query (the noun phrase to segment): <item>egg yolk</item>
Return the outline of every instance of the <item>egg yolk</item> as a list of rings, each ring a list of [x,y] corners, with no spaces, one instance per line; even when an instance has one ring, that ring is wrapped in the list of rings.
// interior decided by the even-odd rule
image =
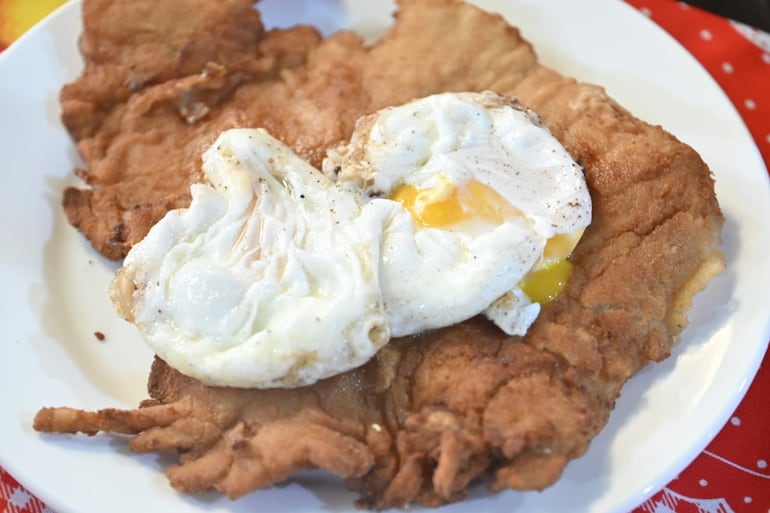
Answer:
[[[566,259],[560,259],[548,263],[537,269],[532,270],[519,284],[520,288],[531,301],[543,304],[547,303],[554,299],[564,288],[572,272],[573,265]]]
[[[543,258],[523,279],[518,285],[530,301],[545,304],[556,298],[564,288],[573,270],[573,266],[568,259],[582,236],[584,228],[573,233],[558,234],[548,240],[544,248]]]
[[[390,196],[391,199],[400,203],[408,210],[417,225],[428,227],[446,228],[464,221],[482,220],[495,224],[500,224],[507,218],[521,215],[521,213],[492,188],[475,180],[471,180],[459,188],[446,178],[439,177],[437,186],[424,189],[419,189],[413,185],[404,184],[394,189]]]
[[[389,198],[400,203],[407,209],[417,225],[436,228],[446,228],[464,221],[481,220],[500,225],[506,218],[522,215],[520,211],[508,203],[502,196],[489,186],[475,180],[471,180],[460,188],[444,177],[439,177],[437,186],[421,189],[413,185],[405,184],[394,189]],[[541,261],[524,278],[518,285],[531,301],[544,304],[554,299],[564,288],[574,268],[568,259],[581,237],[584,230],[569,234],[558,234],[547,241]]]

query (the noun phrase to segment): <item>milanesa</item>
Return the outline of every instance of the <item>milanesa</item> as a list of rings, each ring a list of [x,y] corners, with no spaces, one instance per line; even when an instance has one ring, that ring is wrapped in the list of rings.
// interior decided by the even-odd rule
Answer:
[[[665,359],[684,325],[692,297],[724,266],[719,248],[722,220],[709,170],[694,151],[658,127],[641,122],[608,97],[600,87],[576,82],[540,65],[530,45],[500,17],[452,0],[402,0],[394,28],[369,48],[354,34],[342,32],[324,40],[307,27],[265,33],[248,0],[218,4],[213,16],[207,2],[130,2],[84,1],[86,69],[81,77],[62,92],[64,119],[87,165],[79,173],[91,187],[65,190],[64,207],[70,219],[103,255],[118,259],[170,208],[186,205],[189,184],[199,179],[199,154],[223,129],[236,126],[263,126],[317,166],[327,149],[348,138],[359,115],[437,92],[493,90],[517,98],[538,113],[584,170],[593,201],[593,221],[573,254],[574,271],[565,291],[545,307],[525,337],[509,337],[480,317],[414,338],[392,341],[366,365],[304,388],[264,390],[206,387],[156,360],[149,377],[149,398],[137,409],[88,412],[66,408],[44,408],[34,419],[39,431],[131,433],[130,447],[139,453],[178,449],[180,462],[166,471],[174,488],[193,493],[214,488],[232,498],[286,479],[298,470],[316,466],[343,477],[367,508],[402,507],[414,502],[435,506],[463,498],[469,482],[491,475],[490,489],[543,489],[556,481],[569,461],[581,455],[606,421],[624,382],[646,363]],[[146,31],[148,9],[155,11],[153,31]]]

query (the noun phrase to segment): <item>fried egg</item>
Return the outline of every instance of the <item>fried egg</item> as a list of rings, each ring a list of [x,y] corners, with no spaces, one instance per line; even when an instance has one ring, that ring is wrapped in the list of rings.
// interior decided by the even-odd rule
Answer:
[[[315,169],[263,129],[235,129],[224,132],[202,158],[206,183],[192,185],[190,207],[168,212],[127,255],[110,291],[117,310],[137,326],[153,350],[172,367],[207,384],[246,387],[290,387],[307,385],[366,363],[391,337],[407,336],[457,323],[482,312],[508,334],[523,335],[537,316],[541,305],[556,295],[569,276],[568,257],[591,218],[591,200],[580,168],[536,116],[511,99],[492,93],[446,93],[377,112],[360,119],[350,141],[329,152],[322,171]]]
[[[349,143],[332,152],[324,164],[325,172],[362,196],[362,202],[397,201],[411,216],[397,216],[383,233],[381,278],[385,305],[392,336],[402,336],[457,323],[482,311],[508,334],[523,335],[539,313],[540,305],[555,297],[572,270],[567,259],[591,219],[591,200],[581,168],[536,116],[513,99],[489,92],[438,94],[397,107],[391,107],[360,119]]]
[[[209,183],[192,185],[190,208],[171,211],[129,252],[110,289],[118,311],[137,326],[155,353],[176,369],[207,384],[247,387],[292,387],[310,383],[365,363],[390,337],[379,284],[380,236],[385,213],[375,208],[362,209],[356,197],[344,191],[263,130],[240,129],[224,132],[203,156],[203,170]]]

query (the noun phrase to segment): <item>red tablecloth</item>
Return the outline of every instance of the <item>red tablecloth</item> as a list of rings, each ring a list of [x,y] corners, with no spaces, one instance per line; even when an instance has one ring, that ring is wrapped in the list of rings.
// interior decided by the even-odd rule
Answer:
[[[750,389],[730,420],[705,450],[676,479],[631,513],[770,513],[770,354],[768,352]],[[770,168],[770,35],[672,0],[626,0],[632,5],[648,16],[682,43],[712,75],[731,99],[753,136],[768,168]],[[64,0],[0,0],[0,51],[40,16]],[[29,513],[52,512],[0,467],[0,513]]]

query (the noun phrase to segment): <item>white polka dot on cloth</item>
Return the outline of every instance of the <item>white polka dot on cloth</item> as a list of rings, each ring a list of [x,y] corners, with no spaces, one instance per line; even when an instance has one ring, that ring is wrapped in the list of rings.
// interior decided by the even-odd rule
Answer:
[[[732,425],[737,426],[741,425],[741,421],[739,417],[735,416],[733,417],[732,417],[730,421]],[[769,136],[770,138],[770,135]]]
[[[753,499],[752,498],[752,497],[747,496],[745,497],[744,498],[744,502],[747,504],[751,503]]]
[[[32,498],[26,491],[21,488],[17,487],[14,491],[9,498],[8,502],[10,505],[20,509],[24,508],[27,504]]]
[[[755,110],[756,108],[756,103],[754,100],[750,99],[746,99],[744,102],[745,107],[750,110]]]
[[[730,74],[734,73],[734,69],[733,65],[729,62],[724,62],[722,65],[722,69],[725,73]]]
[[[699,485],[702,487],[706,487],[708,485],[708,481],[706,479],[702,479],[699,481]]]
[[[705,29],[704,29],[700,31],[700,38],[706,41],[709,41],[713,39],[713,35],[709,30]]]
[[[770,64],[770,53],[763,53],[762,55],[762,59],[765,63]]]
[[[766,460],[761,459],[759,460],[758,460],[756,464],[758,468],[763,469],[767,468],[768,465]]]

